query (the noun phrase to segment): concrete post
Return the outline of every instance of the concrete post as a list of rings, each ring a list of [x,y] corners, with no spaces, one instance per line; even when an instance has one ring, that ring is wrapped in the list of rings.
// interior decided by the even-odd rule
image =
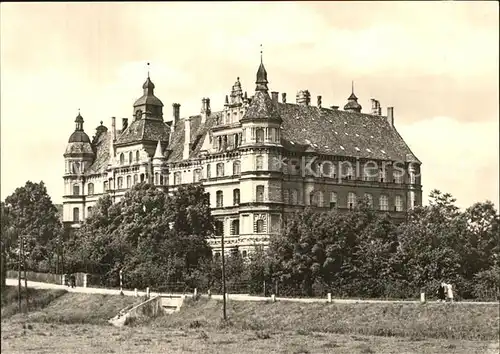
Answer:
[[[86,273],[84,273],[83,276],[83,287],[86,288],[87,286],[87,278],[88,274]]]
[[[271,297],[272,302],[276,302],[276,299],[275,294],[272,294]]]
[[[210,300],[211,296],[211,291],[212,290],[208,289],[208,297]]]
[[[425,303],[425,292],[421,292],[420,297],[420,299],[421,303]]]
[[[226,302],[227,301],[229,300],[228,293],[225,293]]]
[[[66,276],[64,273],[62,276],[62,284],[60,285],[66,285]]]
[[[332,302],[332,298],[331,293],[328,293],[327,295],[328,303],[331,303]]]
[[[194,291],[193,297],[196,299],[197,297],[197,288],[195,288]]]
[[[149,298],[150,296],[150,289],[148,286],[146,289],[146,297]]]
[[[134,290],[134,293],[135,297],[138,297],[138,291],[136,287]]]

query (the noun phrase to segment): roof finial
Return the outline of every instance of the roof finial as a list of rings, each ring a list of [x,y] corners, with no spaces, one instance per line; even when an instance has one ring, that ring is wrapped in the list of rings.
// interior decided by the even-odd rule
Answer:
[[[354,82],[352,79],[352,94],[354,94]]]
[[[80,116],[80,108],[78,108],[78,113]]]
[[[149,68],[150,64],[148,61],[147,66],[147,77],[150,78]]]
[[[261,51],[260,49],[261,64],[262,62],[263,64],[263,55],[262,44],[260,44]]]

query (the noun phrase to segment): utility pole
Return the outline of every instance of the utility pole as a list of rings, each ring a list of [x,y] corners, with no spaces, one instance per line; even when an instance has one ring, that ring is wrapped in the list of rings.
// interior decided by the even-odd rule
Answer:
[[[26,258],[24,248],[24,238],[23,240],[22,253],[23,265],[24,273],[25,287],[26,305],[26,313],[28,313],[29,303],[28,294],[27,275],[26,262]]]
[[[21,254],[22,240],[22,236],[19,236],[18,243],[18,305],[19,313],[21,313]]]
[[[225,265],[224,244],[224,230],[222,230],[221,242],[222,270],[222,276],[223,296],[223,318],[226,322],[227,319],[226,306],[226,288],[225,269]]]

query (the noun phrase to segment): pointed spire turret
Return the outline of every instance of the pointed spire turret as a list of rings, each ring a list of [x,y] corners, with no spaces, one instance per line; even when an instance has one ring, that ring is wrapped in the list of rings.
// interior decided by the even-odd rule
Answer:
[[[154,156],[153,158],[156,159],[160,159],[164,158],[162,151],[162,148],[161,143],[162,142],[158,141]]]
[[[344,110],[347,111],[361,112],[362,106],[357,102],[358,98],[356,96],[354,92],[354,81],[352,81],[351,86],[351,95],[349,96],[347,104],[344,106]]]
[[[256,91],[259,91],[268,92],[268,88],[267,86],[268,82],[267,77],[267,72],[265,68],[263,63],[262,50],[262,44],[261,46],[261,53],[260,51],[261,56],[261,60],[260,65],[258,69],[256,83]]]

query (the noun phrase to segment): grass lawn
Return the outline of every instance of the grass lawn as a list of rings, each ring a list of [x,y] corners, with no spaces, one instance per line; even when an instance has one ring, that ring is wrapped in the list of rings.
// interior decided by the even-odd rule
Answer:
[[[58,298],[42,309],[27,316],[19,314],[2,321],[2,353],[131,353],[187,353],[191,352],[216,353],[438,353],[492,353],[498,354],[498,305],[416,304],[319,304],[244,302],[228,302],[229,324],[221,321],[221,301],[205,300],[194,302],[187,299],[181,312],[120,328],[106,324],[106,320],[137,299],[130,297],[92,295],[69,293]]]

